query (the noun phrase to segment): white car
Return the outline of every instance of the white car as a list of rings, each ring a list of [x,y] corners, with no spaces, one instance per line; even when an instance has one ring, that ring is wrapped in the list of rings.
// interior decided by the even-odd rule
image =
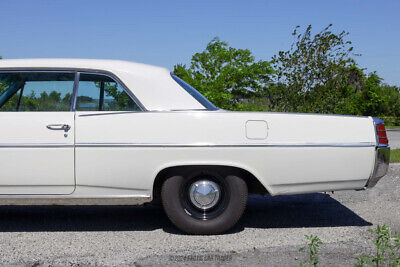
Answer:
[[[261,194],[280,195],[351,189],[358,190],[374,186],[387,172],[390,152],[384,124],[380,119],[368,117],[264,112],[233,112],[219,109],[193,88],[164,68],[122,61],[63,59],[24,59],[20,60],[0,60],[0,202],[7,205],[58,204],[64,205],[115,204],[137,205],[160,200],[170,220],[183,231],[196,234],[215,234],[224,232],[234,226],[244,211],[248,194]]]

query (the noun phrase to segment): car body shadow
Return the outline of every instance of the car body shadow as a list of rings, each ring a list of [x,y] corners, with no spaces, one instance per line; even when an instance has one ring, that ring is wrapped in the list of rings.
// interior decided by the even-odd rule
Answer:
[[[333,198],[329,194],[319,193],[312,194],[307,194],[284,196],[267,196],[263,197],[259,196],[250,196],[248,202],[248,207],[243,218],[241,223],[243,227],[260,228],[292,228],[315,227],[329,227],[352,226],[368,226],[373,225]]]
[[[150,231],[162,228],[166,233],[181,234],[170,222],[160,206],[148,206],[142,207],[122,206],[0,206],[0,232],[47,232],[70,231]],[[319,193],[293,196],[265,197],[249,197],[247,209],[238,224],[227,234],[239,232],[247,228],[282,228],[315,227],[358,226],[369,226],[369,223],[328,195]]]

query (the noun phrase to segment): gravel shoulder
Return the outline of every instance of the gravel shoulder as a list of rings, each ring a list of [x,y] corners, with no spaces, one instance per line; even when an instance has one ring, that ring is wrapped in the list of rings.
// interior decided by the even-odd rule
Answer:
[[[400,231],[400,164],[392,164],[388,175],[381,180],[375,188],[364,191],[344,191],[326,194],[321,193],[291,196],[269,197],[249,197],[247,210],[236,228],[224,235],[212,236],[195,236],[185,235],[177,231],[168,220],[161,208],[152,206],[144,207],[104,206],[76,207],[47,206],[27,207],[0,207],[0,265],[37,266],[113,265],[241,265],[298,266],[300,262],[305,260],[305,255],[297,250],[306,243],[305,234],[318,235],[324,243],[321,247],[321,264],[329,266],[353,266],[356,257],[362,253],[372,253],[371,235],[367,230],[378,224],[388,224],[394,231]]]

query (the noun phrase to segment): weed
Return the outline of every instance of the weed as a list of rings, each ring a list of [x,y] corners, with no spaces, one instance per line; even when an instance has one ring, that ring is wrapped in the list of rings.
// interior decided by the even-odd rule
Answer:
[[[308,265],[309,267],[313,266],[317,266],[317,265],[319,262],[319,256],[318,258],[319,251],[318,249],[321,244],[323,244],[323,243],[317,236],[311,235],[309,235],[311,236],[305,235],[306,239],[310,242],[307,245],[307,246],[300,248],[299,251],[308,251],[308,264],[305,262],[299,265],[302,266],[306,266]]]
[[[390,227],[384,225],[382,226],[378,225],[376,229],[369,230],[369,232],[375,233],[376,236],[374,240],[372,241],[375,246],[375,255],[371,258],[367,257],[363,253],[358,260],[358,262],[355,266],[359,267],[367,265],[384,266],[400,267],[400,233],[394,236],[391,232]]]

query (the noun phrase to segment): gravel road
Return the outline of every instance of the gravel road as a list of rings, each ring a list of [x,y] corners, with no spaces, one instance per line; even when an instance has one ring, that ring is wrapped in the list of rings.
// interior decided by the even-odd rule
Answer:
[[[372,250],[369,239],[372,234],[366,231],[378,224],[388,224],[393,230],[400,231],[400,164],[390,166],[390,173],[374,189],[363,191],[344,191],[333,194],[313,194],[279,197],[253,197],[249,199],[248,208],[238,226],[227,234],[216,236],[191,236],[180,233],[173,227],[159,207],[55,207],[0,207],[0,265],[42,266],[113,265],[241,265],[298,266],[306,257],[297,250],[306,243],[304,234],[314,234],[319,236],[324,243],[321,247],[322,264],[328,266],[352,266],[357,256],[363,252],[371,254]]]

